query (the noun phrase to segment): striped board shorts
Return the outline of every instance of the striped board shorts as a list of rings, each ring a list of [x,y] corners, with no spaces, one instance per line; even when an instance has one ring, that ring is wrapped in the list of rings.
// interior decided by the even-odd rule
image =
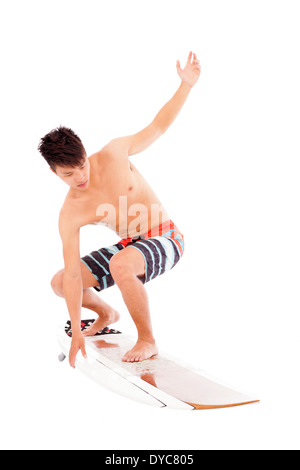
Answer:
[[[167,221],[159,226],[150,230],[146,235],[140,236],[130,239],[123,239],[118,243],[109,247],[100,249],[89,254],[81,259],[96,279],[99,285],[93,288],[99,292],[114,285],[115,283],[110,272],[109,265],[110,261],[115,254],[129,246],[133,247],[139,251],[143,256],[145,261],[145,275],[138,277],[144,284],[152,280],[170,270],[176,265],[183,255],[184,249],[184,237],[172,221]]]

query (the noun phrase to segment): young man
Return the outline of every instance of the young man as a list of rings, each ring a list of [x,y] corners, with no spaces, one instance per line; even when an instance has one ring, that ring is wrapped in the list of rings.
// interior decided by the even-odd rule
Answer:
[[[54,292],[65,299],[70,315],[73,335],[69,357],[70,366],[75,367],[75,361],[79,350],[86,357],[84,336],[90,336],[109,325],[118,321],[120,314],[98,297],[90,288],[100,291],[115,284],[119,287],[126,305],[137,328],[138,338],[136,345],[124,355],[123,361],[132,362],[145,360],[157,354],[158,350],[153,334],[147,295],[144,283],[173,268],[182,256],[184,248],[183,236],[168,216],[156,195],[139,172],[129,161],[129,157],[145,150],[167,130],[178,114],[201,73],[200,65],[196,55],[191,52],[184,70],[177,61],[177,71],[182,83],[175,95],[161,110],[150,125],[135,135],[114,139],[101,150],[88,158],[80,138],[70,129],[61,127],[52,131],[40,140],[39,150],[55,174],[67,184],[70,188],[60,213],[59,228],[62,241],[65,267],[54,276],[51,283]],[[118,244],[94,252],[80,259],[80,227],[95,223],[99,223],[111,228],[122,238]],[[82,334],[81,329],[81,306],[95,311],[98,316],[93,325]]]

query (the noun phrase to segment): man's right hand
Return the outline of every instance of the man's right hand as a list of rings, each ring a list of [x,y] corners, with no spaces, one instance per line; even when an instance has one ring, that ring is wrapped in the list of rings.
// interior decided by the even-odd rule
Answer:
[[[82,356],[87,359],[87,356],[85,348],[85,340],[81,332],[74,335],[75,334],[73,334],[71,346],[69,354],[69,362],[71,367],[75,369],[75,363],[78,352],[81,350]]]
[[[190,52],[187,63],[184,69],[181,69],[180,63],[181,62],[177,61],[177,71],[183,83],[184,83],[192,88],[197,82],[199,79],[201,72],[201,68],[197,55],[192,52]]]

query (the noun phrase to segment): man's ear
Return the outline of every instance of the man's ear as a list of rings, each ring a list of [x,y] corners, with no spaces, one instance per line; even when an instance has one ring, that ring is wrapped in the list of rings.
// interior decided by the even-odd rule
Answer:
[[[49,169],[55,174],[56,174],[55,170],[53,170],[50,166]]]

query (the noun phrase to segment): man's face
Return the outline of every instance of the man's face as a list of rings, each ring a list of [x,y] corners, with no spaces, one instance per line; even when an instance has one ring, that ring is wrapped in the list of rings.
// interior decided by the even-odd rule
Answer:
[[[65,182],[69,186],[74,189],[83,191],[88,188],[90,180],[90,163],[87,157],[85,156],[83,161],[81,165],[75,168],[69,167],[56,166],[56,172],[57,176]]]

